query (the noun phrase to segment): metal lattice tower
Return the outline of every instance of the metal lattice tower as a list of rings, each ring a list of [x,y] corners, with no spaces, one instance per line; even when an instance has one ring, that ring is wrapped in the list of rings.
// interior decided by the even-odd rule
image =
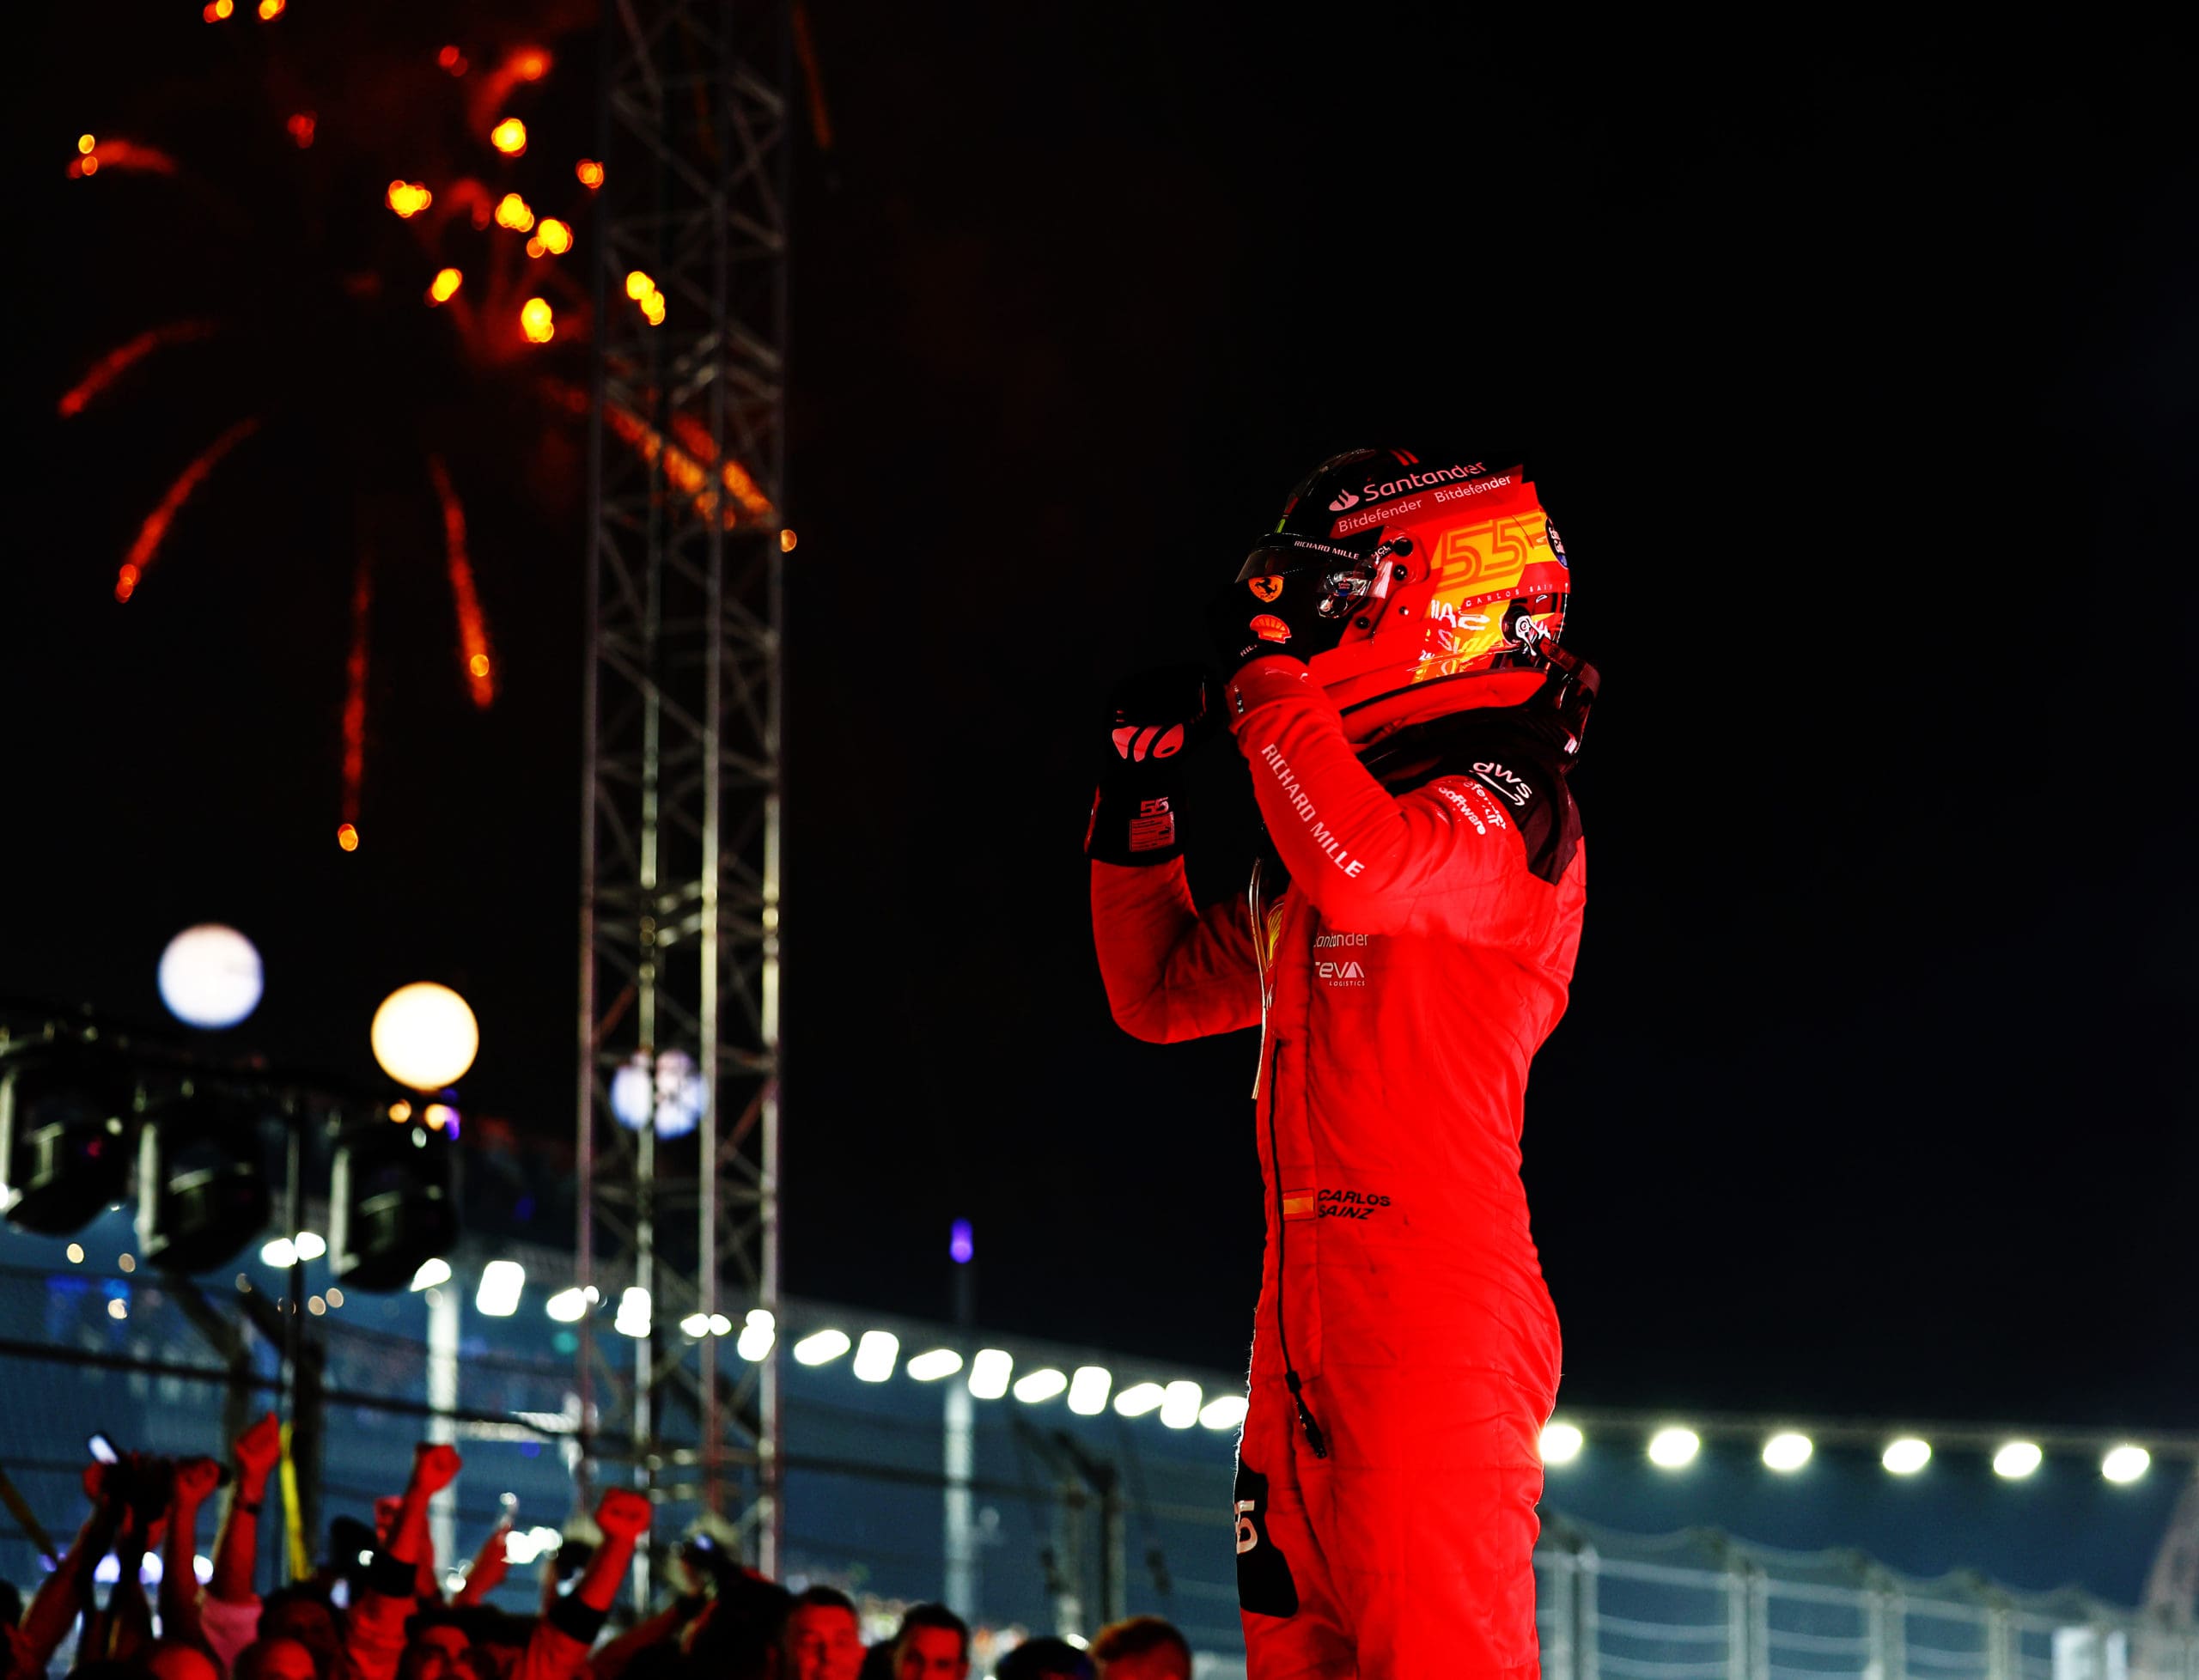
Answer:
[[[755,1361],[734,1358],[732,1338],[751,1311],[777,1308],[783,555],[789,176],[788,22],[783,0],[617,0],[606,9],[594,270],[585,711],[577,1175],[579,1278],[601,1291],[603,1320],[637,1287],[654,1307],[647,1336],[618,1334],[593,1316],[580,1324],[580,1385],[591,1463],[669,1504],[740,1516],[766,1573],[778,1567],[777,1349]],[[669,1110],[697,1090],[705,1097],[694,1132],[678,1138],[618,1124],[610,1107],[612,1077],[626,1066],[661,1072],[635,1081]],[[672,1051],[691,1057],[699,1087],[680,1084]],[[697,1315],[722,1329],[697,1337],[680,1328]]]

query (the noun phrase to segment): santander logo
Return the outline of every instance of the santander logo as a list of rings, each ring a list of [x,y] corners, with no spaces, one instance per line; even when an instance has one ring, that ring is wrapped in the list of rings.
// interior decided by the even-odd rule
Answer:
[[[1330,511],[1342,513],[1358,504],[1361,497],[1345,488],[1328,505]]]

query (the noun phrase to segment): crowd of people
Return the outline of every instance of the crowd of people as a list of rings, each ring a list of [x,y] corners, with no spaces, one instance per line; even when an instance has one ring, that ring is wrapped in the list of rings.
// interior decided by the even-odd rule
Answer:
[[[281,1457],[280,1426],[271,1415],[234,1441],[229,1462],[125,1453],[88,1466],[82,1482],[91,1509],[74,1540],[27,1606],[4,1605],[6,1680],[37,1680],[66,1665],[67,1680],[967,1680],[973,1671],[972,1629],[946,1605],[923,1603],[907,1610],[892,1636],[866,1647],[856,1604],[829,1585],[790,1592],[704,1543],[681,1546],[675,1592],[650,1613],[614,1631],[607,1624],[653,1521],[651,1501],[630,1488],[605,1491],[594,1513],[594,1540],[570,1537],[544,1571],[538,1612],[520,1616],[488,1602],[510,1569],[508,1527],[498,1527],[464,1571],[445,1571],[432,1553],[430,1501],[458,1476],[461,1458],[450,1445],[420,1444],[402,1494],[378,1502],[373,1525],[332,1538],[330,1560],[309,1576],[260,1595],[254,1580],[264,1503]],[[995,1663],[995,1680],[1190,1680],[1192,1659],[1184,1636],[1166,1622],[1148,1616],[1104,1628],[1086,1647],[1051,1636],[1025,1640]],[[218,1500],[221,1511],[207,1579],[197,1568],[202,1513]],[[94,1582],[109,1555],[117,1564],[114,1585],[101,1605]]]

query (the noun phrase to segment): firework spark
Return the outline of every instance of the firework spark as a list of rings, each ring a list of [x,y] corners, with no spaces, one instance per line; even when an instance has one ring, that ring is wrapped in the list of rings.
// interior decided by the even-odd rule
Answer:
[[[58,412],[64,418],[73,417],[102,393],[134,365],[158,350],[211,336],[216,329],[215,323],[200,319],[175,322],[140,333],[102,356],[82,380],[58,400]]]
[[[346,852],[356,850],[359,843],[357,824],[361,812],[364,768],[369,636],[372,599],[371,552],[362,540],[357,553],[350,610],[350,641],[346,663],[346,690],[342,717],[343,742],[341,819],[338,832],[338,846]]]
[[[495,699],[495,685],[485,621],[478,600],[467,549],[465,510],[440,456],[429,455],[426,465],[441,507],[444,527],[447,565],[460,631],[464,671],[474,705],[485,710]]]
[[[154,562],[174,515],[232,448],[259,429],[259,417],[249,417],[236,423],[222,433],[174,480],[153,512],[146,518],[119,573],[114,593],[117,602],[128,602]]]
[[[174,176],[179,173],[175,159],[158,149],[125,139],[97,140],[90,149],[79,145],[79,155],[70,158],[64,173],[71,178],[88,178],[102,168]]]

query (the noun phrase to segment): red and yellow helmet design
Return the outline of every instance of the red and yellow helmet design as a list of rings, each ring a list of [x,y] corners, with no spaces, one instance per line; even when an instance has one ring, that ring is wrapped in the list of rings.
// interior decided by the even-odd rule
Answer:
[[[1276,532],[1247,559],[1242,575],[1336,568],[1331,581],[1351,606],[1337,644],[1312,656],[1308,668],[1337,702],[1353,739],[1367,741],[1398,727],[1459,709],[1523,703],[1542,686],[1562,630],[1570,585],[1569,561],[1562,540],[1520,466],[1493,470],[1482,461],[1425,460],[1406,450],[1357,450],[1325,462],[1294,490]]]

